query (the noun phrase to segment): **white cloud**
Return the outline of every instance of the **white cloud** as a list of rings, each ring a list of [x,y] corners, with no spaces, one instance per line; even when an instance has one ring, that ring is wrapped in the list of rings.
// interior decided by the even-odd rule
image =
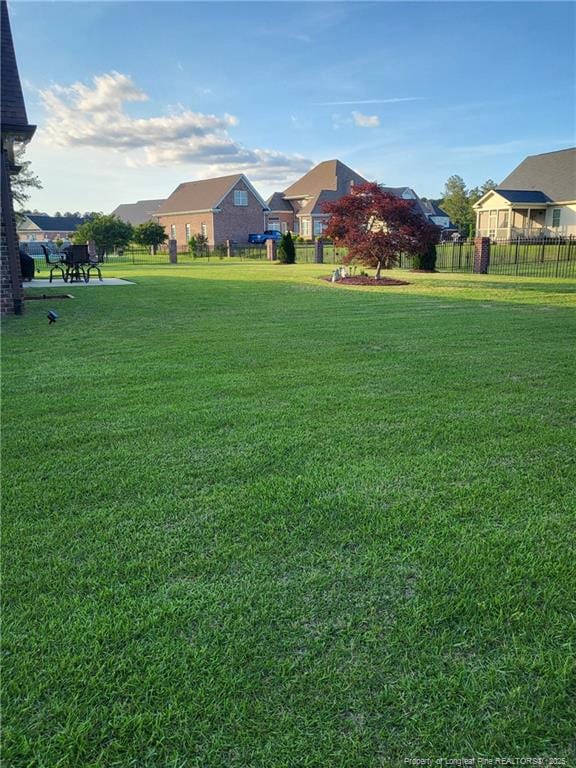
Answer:
[[[380,121],[378,115],[369,116],[357,111],[353,111],[352,114],[355,124],[360,127],[367,128],[374,128],[380,126]]]
[[[237,118],[228,114],[218,115],[196,112],[179,105],[165,116],[140,118],[130,116],[125,110],[125,103],[147,101],[148,97],[129,76],[116,72],[93,77],[92,86],[77,82],[69,86],[54,85],[40,92],[40,96],[49,116],[41,132],[46,143],[65,148],[90,148],[111,150],[120,153],[128,166],[172,166],[182,164],[193,164],[202,167],[201,175],[211,175],[245,172],[255,179],[271,181],[283,181],[290,176],[306,172],[313,164],[301,155],[290,155],[267,149],[250,149],[233,139],[228,131],[239,123]]]

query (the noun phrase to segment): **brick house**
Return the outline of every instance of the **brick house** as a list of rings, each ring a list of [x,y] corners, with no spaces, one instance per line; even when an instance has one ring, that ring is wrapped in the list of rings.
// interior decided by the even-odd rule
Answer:
[[[30,140],[36,128],[28,122],[14,50],[6,0],[0,1],[1,66],[0,77],[1,181],[0,234],[0,314],[21,314],[23,310],[23,291],[10,177],[18,173],[19,169],[14,162],[14,142],[26,142]]]
[[[307,239],[322,234],[327,216],[322,209],[323,202],[336,200],[350,192],[353,186],[367,183],[368,181],[337,159],[321,162],[283,192],[276,192],[268,200],[269,213],[267,219],[267,228],[293,232]]]
[[[228,176],[180,184],[156,212],[154,217],[164,228],[169,237],[182,245],[186,244],[193,235],[201,234],[206,236],[209,246],[222,245],[229,239],[239,243],[247,243],[249,234],[262,232],[265,227],[265,215],[268,210],[266,203],[243,174]]]
[[[334,201],[350,193],[353,187],[366,184],[367,180],[337,159],[321,162],[283,192],[275,192],[267,202],[269,209],[267,220],[267,228],[283,232],[290,231],[307,239],[322,235],[328,215],[323,212],[324,202]],[[391,187],[381,186],[384,191],[407,200],[413,200],[415,209],[424,217],[429,218],[423,203],[411,187]]]

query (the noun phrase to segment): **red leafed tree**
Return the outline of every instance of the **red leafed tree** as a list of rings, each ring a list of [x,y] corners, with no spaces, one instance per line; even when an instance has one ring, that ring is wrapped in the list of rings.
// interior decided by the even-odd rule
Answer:
[[[438,240],[438,228],[415,209],[413,200],[405,200],[386,192],[375,182],[353,187],[352,192],[336,201],[324,203],[324,212],[330,215],[325,230],[325,235],[347,248],[346,264],[355,261],[376,268],[376,279],[380,278],[381,271],[397,264],[402,253],[413,256],[424,252]]]

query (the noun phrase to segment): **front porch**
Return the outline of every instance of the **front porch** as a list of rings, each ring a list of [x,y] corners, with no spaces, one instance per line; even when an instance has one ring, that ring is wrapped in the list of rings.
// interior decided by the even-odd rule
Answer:
[[[510,206],[482,211],[479,211],[478,218],[477,235],[493,239],[506,240],[521,238],[533,239],[551,236],[555,233],[546,227],[546,206],[530,207],[521,207]]]

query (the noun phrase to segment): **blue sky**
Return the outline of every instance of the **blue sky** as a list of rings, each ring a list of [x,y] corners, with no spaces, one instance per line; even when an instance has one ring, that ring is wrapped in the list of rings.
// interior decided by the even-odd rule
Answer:
[[[283,188],[317,162],[337,157],[366,177],[392,186],[411,185],[421,196],[440,197],[446,178],[457,172],[471,186],[505,177],[525,156],[575,145],[575,5],[565,2],[257,2],[102,2],[20,2],[9,3],[13,35],[30,120],[39,128],[27,154],[45,187],[33,195],[29,206],[43,210],[111,210],[121,203],[167,196],[180,182],[244,171],[264,196]]]

